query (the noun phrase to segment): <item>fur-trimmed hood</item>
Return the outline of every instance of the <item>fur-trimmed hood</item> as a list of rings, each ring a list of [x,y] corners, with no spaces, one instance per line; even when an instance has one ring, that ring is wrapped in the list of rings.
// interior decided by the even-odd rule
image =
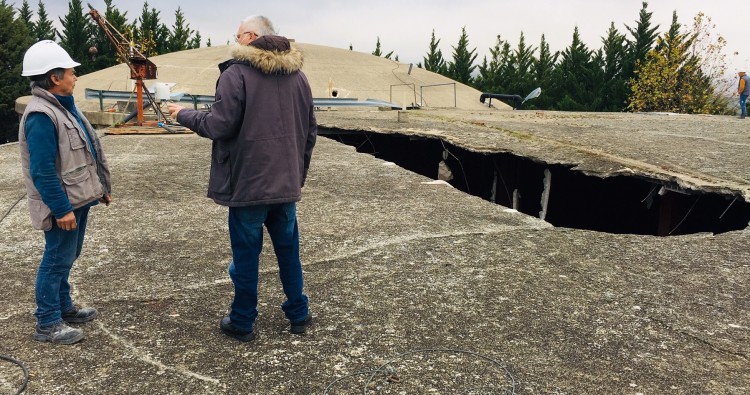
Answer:
[[[239,62],[248,63],[260,70],[265,74],[289,74],[301,70],[303,63],[303,54],[295,47],[291,46],[290,42],[285,37],[277,36],[262,36],[257,39],[247,46],[236,46],[232,51],[232,60]]]

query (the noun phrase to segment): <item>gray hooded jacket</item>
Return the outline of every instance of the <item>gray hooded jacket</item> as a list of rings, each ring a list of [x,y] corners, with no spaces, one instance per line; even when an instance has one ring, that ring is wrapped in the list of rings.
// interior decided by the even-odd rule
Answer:
[[[208,196],[218,204],[234,207],[299,201],[316,139],[317,129],[310,86],[301,69],[304,55],[296,48],[292,47],[286,38],[278,36],[262,36],[249,45],[234,48],[231,60],[220,65],[221,72],[216,91],[216,101],[208,112],[185,109],[178,113],[177,121],[202,136],[213,140]]]

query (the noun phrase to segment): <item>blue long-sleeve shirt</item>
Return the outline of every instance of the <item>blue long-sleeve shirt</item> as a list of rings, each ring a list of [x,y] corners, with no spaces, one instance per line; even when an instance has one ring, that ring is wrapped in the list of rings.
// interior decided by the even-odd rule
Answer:
[[[30,173],[35,186],[43,201],[50,209],[54,217],[59,218],[74,210],[62,186],[56,166],[56,160],[58,152],[58,141],[56,129],[51,119],[45,113],[31,113],[26,117],[25,131],[30,158]],[[70,112],[79,123],[87,140],[88,145],[96,160],[96,153],[91,144],[91,140],[87,129],[76,108],[73,96],[55,96],[64,108]]]

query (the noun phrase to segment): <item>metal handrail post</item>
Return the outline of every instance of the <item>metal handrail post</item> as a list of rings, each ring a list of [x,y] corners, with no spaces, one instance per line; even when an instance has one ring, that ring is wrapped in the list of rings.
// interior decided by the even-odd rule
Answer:
[[[454,108],[458,107],[457,106],[457,94],[456,83],[454,82],[452,83],[435,84],[429,85],[424,85],[420,86],[420,98],[423,100],[423,88],[428,87],[444,86],[449,85],[453,85],[454,91]],[[420,105],[424,105],[423,101]]]
[[[392,88],[398,86],[412,86],[413,93],[414,97],[414,104],[416,104],[416,85],[413,83],[406,83],[402,84],[396,84],[390,85],[389,90],[389,101],[393,103],[392,94]]]

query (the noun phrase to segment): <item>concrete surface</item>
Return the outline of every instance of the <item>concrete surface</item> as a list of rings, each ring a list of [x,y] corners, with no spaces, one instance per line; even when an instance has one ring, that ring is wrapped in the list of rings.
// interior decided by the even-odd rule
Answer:
[[[43,244],[42,234],[30,227],[15,144],[0,146],[0,256],[3,274],[0,284],[0,353],[21,359],[31,371],[29,394],[215,394],[357,394],[490,394],[750,394],[750,271],[747,229],[718,235],[702,234],[666,238],[609,234],[551,227],[546,223],[462,193],[325,138],[320,137],[299,211],[303,262],[315,325],[304,337],[291,336],[279,306],[283,302],[270,243],[262,255],[258,339],[247,345],[221,335],[217,326],[229,303],[233,289],[226,273],[229,256],[225,210],[205,198],[211,145],[195,135],[108,136],[102,140],[112,166],[115,202],[109,207],[94,207],[84,251],[71,276],[76,300],[101,310],[99,319],[83,326],[88,339],[74,346],[54,346],[33,341],[33,283]],[[683,169],[685,184],[731,189],[746,196],[747,138],[737,121],[727,118],[504,112],[411,112],[409,124],[397,124],[396,112],[330,112],[319,112],[321,125],[366,130],[434,135],[478,149],[511,150],[536,158],[577,164],[582,171],[604,175],[628,168],[675,179]],[[20,382],[20,369],[2,362],[0,370],[0,390],[11,394]]]

